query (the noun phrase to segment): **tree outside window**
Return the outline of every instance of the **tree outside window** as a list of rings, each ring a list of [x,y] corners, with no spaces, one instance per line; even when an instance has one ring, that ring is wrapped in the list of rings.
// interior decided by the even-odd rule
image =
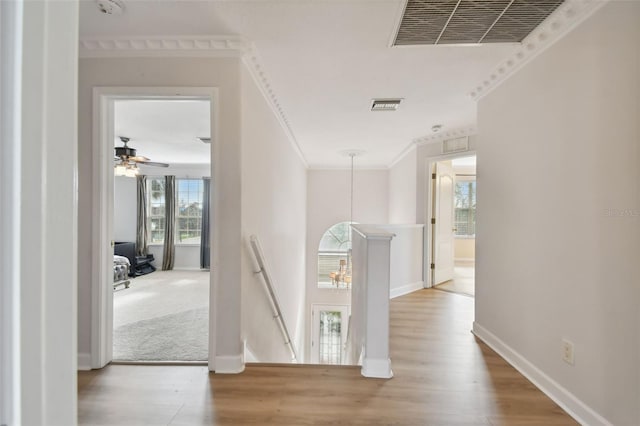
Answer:
[[[203,191],[203,183],[201,179],[177,179],[177,183],[176,238],[176,243],[189,244],[200,244],[201,238],[202,209]]]
[[[476,231],[475,227],[476,207],[476,181],[456,181],[454,202],[455,204],[455,220],[456,236],[464,236],[471,237],[475,236]]]

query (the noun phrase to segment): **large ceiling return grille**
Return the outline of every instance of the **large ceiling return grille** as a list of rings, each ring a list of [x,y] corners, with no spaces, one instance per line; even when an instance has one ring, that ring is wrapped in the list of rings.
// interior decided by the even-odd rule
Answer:
[[[564,0],[407,0],[405,11],[395,40],[394,45],[450,44],[520,42],[555,10]]]

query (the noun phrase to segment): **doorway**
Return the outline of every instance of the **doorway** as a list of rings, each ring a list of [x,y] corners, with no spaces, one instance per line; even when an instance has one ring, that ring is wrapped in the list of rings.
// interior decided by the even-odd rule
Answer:
[[[475,224],[476,214],[476,155],[435,162],[433,166],[432,180],[431,241],[431,281],[436,289],[475,297],[475,244],[476,228]]]
[[[94,216],[97,220],[94,229],[94,270],[98,273],[93,288],[91,368],[101,368],[115,359],[132,362],[208,362],[210,370],[214,371],[215,337],[215,276],[209,273],[208,264],[215,264],[216,253],[212,250],[202,254],[200,246],[215,247],[215,181],[211,181],[215,151],[217,106],[217,90],[213,88],[95,88],[94,93],[95,112],[94,163]],[[132,243],[134,250],[130,252],[128,286],[114,286],[114,247],[116,243]],[[127,145],[135,150],[124,164],[134,166],[140,176],[145,176],[146,191],[140,196],[140,179],[133,176],[114,176],[115,165],[123,166],[122,156],[114,159],[114,148],[125,146],[121,136],[128,138]],[[115,346],[124,343],[132,349],[126,357]],[[142,247],[139,234],[147,235],[147,250],[137,250]],[[159,235],[170,236],[174,241],[164,244]],[[205,236],[203,226],[206,218],[211,229]],[[146,211],[140,221],[137,217],[142,205]],[[168,167],[146,164],[150,160],[154,163],[167,163]],[[203,207],[206,194],[210,207],[206,212]],[[146,232],[140,232],[142,223],[147,224]],[[193,112],[205,105],[207,111]],[[198,120],[184,118],[192,113]],[[174,250],[166,251],[164,246],[173,246]],[[172,201],[167,198],[169,193],[173,194]]]

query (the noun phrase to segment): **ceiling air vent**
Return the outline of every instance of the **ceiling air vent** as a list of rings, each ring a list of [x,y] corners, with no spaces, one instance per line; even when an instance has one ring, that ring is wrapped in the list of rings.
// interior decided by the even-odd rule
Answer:
[[[468,136],[458,138],[445,140],[442,143],[442,153],[445,154],[468,151],[469,147]]]
[[[396,111],[398,108],[402,100],[403,99],[373,99],[371,107],[371,111]]]
[[[202,142],[206,144],[210,144],[211,142],[211,138],[209,137],[200,137],[196,138],[198,139]]]
[[[563,0],[407,0],[406,7],[393,45],[428,45],[520,42],[563,3]]]

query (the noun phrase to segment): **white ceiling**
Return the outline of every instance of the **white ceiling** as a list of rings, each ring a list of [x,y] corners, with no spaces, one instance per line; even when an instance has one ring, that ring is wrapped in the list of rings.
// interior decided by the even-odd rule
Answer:
[[[254,43],[259,59],[301,149],[311,167],[345,167],[347,162],[341,152],[345,150],[363,150],[367,153],[357,159],[358,167],[386,167],[415,139],[430,135],[432,125],[443,124],[443,131],[476,125],[476,102],[467,94],[502,60],[517,48],[513,45],[388,47],[401,17],[404,0],[331,0],[139,1],[125,0],[125,12],[120,16],[100,14],[92,0],[81,4],[80,36],[239,35]],[[399,97],[404,99],[397,112],[373,112],[369,110],[371,98]]]
[[[210,137],[210,101],[192,100],[117,100],[114,107],[115,142],[115,146],[122,146],[119,136],[130,137],[129,146],[137,150],[137,155],[148,157],[152,161],[173,164],[208,164],[210,160],[210,144],[203,143],[197,137]]]

